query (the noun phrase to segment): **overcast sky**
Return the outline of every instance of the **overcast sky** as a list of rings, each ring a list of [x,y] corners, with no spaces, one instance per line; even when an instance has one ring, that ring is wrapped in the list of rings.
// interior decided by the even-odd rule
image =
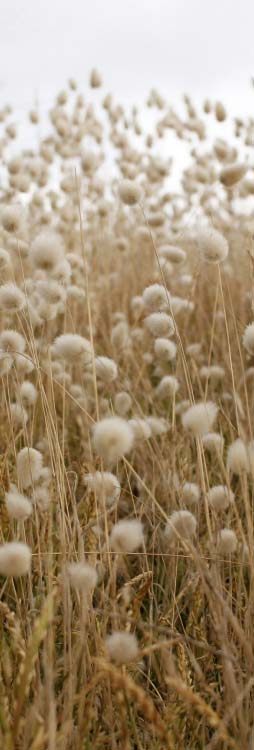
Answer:
[[[138,101],[146,96],[151,86],[157,86],[171,103],[184,92],[192,93],[197,104],[203,96],[222,97],[235,115],[244,110],[254,114],[254,90],[249,83],[254,71],[253,36],[254,20],[254,0],[5,0],[1,0],[0,89],[1,105],[8,101],[25,112],[34,102],[36,95],[42,107],[48,104],[58,89],[63,88],[68,77],[74,76],[86,90],[89,69],[97,65],[103,73],[105,91],[111,90],[119,100]]]

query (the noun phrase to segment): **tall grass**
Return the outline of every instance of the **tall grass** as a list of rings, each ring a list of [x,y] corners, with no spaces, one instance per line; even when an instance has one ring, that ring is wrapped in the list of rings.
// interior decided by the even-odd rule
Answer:
[[[126,112],[108,95],[94,105],[80,95],[72,79],[69,92],[60,92],[51,111],[48,135],[42,137],[38,112],[29,113],[38,137],[38,149],[20,151],[10,111],[2,109],[2,175],[0,217],[0,344],[1,408],[0,503],[1,525],[0,570],[0,630],[0,746],[6,750],[155,750],[215,749],[250,750],[254,748],[253,696],[254,691],[253,400],[253,333],[245,328],[253,320],[253,122],[227,119],[223,104],[206,102],[199,112],[185,96],[185,114],[181,116],[154,90],[147,101],[155,112],[154,132],[148,132],[143,110]],[[178,187],[169,188],[170,158],[167,137],[169,129],[190,153]],[[93,70],[90,86],[100,88],[100,75]],[[22,541],[28,548],[6,545]]]

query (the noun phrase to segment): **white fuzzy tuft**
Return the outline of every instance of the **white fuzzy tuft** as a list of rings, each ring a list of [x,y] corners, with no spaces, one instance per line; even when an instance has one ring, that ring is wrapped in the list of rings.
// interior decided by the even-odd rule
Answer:
[[[254,355],[254,323],[250,323],[246,328],[244,332],[243,339],[243,345],[246,350],[250,355]]]
[[[0,546],[0,575],[18,577],[26,574],[30,571],[31,563],[31,550],[25,543],[13,541]]]
[[[121,490],[121,486],[116,476],[110,472],[101,472],[97,471],[93,474],[87,474],[84,478],[84,482],[96,495],[98,501],[103,505],[103,499],[105,499],[105,504],[109,507],[113,504],[118,501],[120,494]]]
[[[216,511],[222,511],[227,509],[234,501],[234,495],[232,491],[225,485],[216,485],[209,490],[207,495],[210,506]]]
[[[130,180],[124,180],[119,187],[119,196],[122,202],[127,205],[131,206],[136,204],[140,202],[141,198],[141,189],[139,185],[135,183]]]
[[[169,302],[169,293],[166,288],[162,285],[156,284],[152,284],[154,285],[149,286],[144,290],[143,295],[143,301],[145,306],[148,310],[155,311],[161,310],[165,308]]]
[[[63,259],[63,249],[61,239],[56,233],[48,231],[44,231],[36,237],[31,246],[30,251],[30,258],[34,267],[41,269],[49,273],[55,269]]]
[[[161,380],[156,389],[156,395],[161,399],[173,398],[179,389],[179,382],[177,378],[169,375],[165,375]]]
[[[172,513],[167,524],[165,528],[165,537],[170,543],[179,541],[181,539],[186,540],[190,540],[196,534],[197,522],[195,517],[190,511],[186,510],[179,510]]]
[[[144,542],[143,527],[140,521],[134,520],[120,520],[113,528],[110,535],[110,545],[113,551],[124,554],[127,553],[131,553],[143,546]]]
[[[216,419],[218,412],[218,408],[213,402],[207,401],[209,402],[202,402],[195,404],[191,406],[187,410],[182,416],[182,422],[184,429],[188,430],[196,436],[201,436],[205,434],[210,432],[213,425]]]
[[[237,538],[235,533],[232,529],[224,528],[220,530],[217,539],[217,551],[221,554],[231,554],[235,552],[237,548]]]
[[[151,429],[147,420],[137,417],[135,418],[130,419],[128,423],[132,430],[135,442],[139,442],[140,441],[149,439],[151,436]]]
[[[205,434],[202,438],[202,444],[205,450],[206,450],[211,454],[217,454],[221,455],[223,453],[224,445],[224,438],[221,434],[214,432],[213,432]]]
[[[240,475],[249,472],[249,462],[248,449],[247,447],[241,438],[238,438],[229,446],[227,456],[227,468],[229,472],[236,475]]]
[[[137,658],[138,654],[138,645],[137,640],[134,634],[126,632],[120,631],[115,631],[112,635],[108,636],[105,641],[106,649],[109,659],[119,665],[121,664],[128,663],[133,661]]]
[[[156,338],[154,344],[154,348],[155,354],[157,358],[164,362],[168,362],[173,360],[176,356],[177,350],[176,344],[172,341],[164,338]]]
[[[25,489],[31,486],[40,478],[42,467],[43,460],[42,455],[39,451],[33,448],[25,447],[20,450],[17,456],[17,471],[18,481],[21,488]]]
[[[152,313],[144,319],[144,323],[146,327],[151,334],[156,337],[160,337],[171,336],[175,331],[175,327],[174,322],[171,316],[166,313],[160,312]]]
[[[32,504],[30,500],[26,497],[20,493],[18,491],[15,485],[13,485],[10,490],[5,496],[5,502],[8,514],[11,519],[19,520],[23,521],[27,519],[31,515],[32,511]]]
[[[92,348],[90,342],[85,338],[78,334],[65,333],[56,338],[53,344],[53,354],[56,359],[58,358],[71,363],[81,359],[83,363],[91,363],[92,355]]]
[[[183,503],[187,505],[197,505],[199,502],[201,494],[200,489],[200,488],[196,483],[186,482],[185,482],[182,488],[181,493]]]
[[[86,563],[80,562],[76,563],[75,562],[67,564],[67,574],[68,574],[71,586],[87,595],[91,593],[94,589],[97,583],[98,575],[96,569],[90,565]]]
[[[116,394],[114,401],[114,404],[115,410],[117,414],[123,417],[128,413],[131,408],[132,404],[132,399],[128,392],[124,391],[121,391]]]
[[[128,422],[117,416],[107,417],[95,424],[93,431],[93,442],[96,453],[108,464],[114,464],[119,459],[130,452],[133,444],[133,432]]]
[[[98,356],[95,360],[96,375],[102,382],[109,383],[113,382],[117,378],[118,372],[117,366],[113,359],[103,356]]]
[[[25,295],[19,287],[13,283],[6,283],[0,287],[0,308],[7,312],[14,313],[21,311],[25,307],[26,301]]]
[[[199,252],[202,258],[206,261],[210,263],[219,263],[223,261],[227,258],[228,254],[228,243],[227,241],[220,232],[212,227],[201,229],[197,237]]]

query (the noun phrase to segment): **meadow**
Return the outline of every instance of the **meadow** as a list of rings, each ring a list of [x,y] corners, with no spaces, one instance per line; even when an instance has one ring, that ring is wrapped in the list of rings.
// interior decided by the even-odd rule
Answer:
[[[10,105],[0,109],[0,447],[0,748],[8,750],[254,750],[254,562],[253,523],[254,438],[253,434],[254,380],[254,159],[254,119],[230,116],[222,102],[207,100],[196,105],[185,95],[179,110],[152,88],[144,106],[125,108],[103,89],[100,74],[95,68],[82,92],[72,78],[57,95],[43,127],[38,107],[27,113],[27,125],[33,132],[31,149],[19,144],[19,123]],[[173,170],[179,159],[178,176],[172,180]]]

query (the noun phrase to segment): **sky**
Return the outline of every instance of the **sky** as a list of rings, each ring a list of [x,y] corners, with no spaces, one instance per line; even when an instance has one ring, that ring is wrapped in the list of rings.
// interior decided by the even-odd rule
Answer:
[[[69,76],[76,77],[85,94],[91,66],[99,67],[103,75],[104,91],[112,91],[118,101],[135,103],[145,99],[151,87],[155,87],[173,104],[185,92],[190,93],[198,105],[204,97],[222,98],[233,114],[254,113],[254,89],[249,82],[254,72],[253,40],[254,14],[254,0],[166,0],[82,0],[1,0],[0,7],[1,38],[0,51],[0,106],[8,102],[13,104],[17,113],[26,112],[37,100],[42,109],[49,105],[58,90],[63,89]]]

